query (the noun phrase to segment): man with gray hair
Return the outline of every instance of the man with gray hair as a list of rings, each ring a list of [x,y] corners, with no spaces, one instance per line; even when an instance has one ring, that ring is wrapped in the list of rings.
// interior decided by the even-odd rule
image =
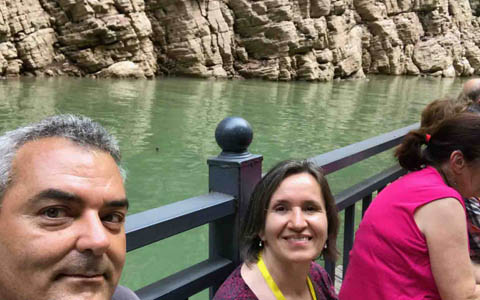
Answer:
[[[457,100],[462,102],[469,103],[480,104],[480,78],[475,78],[467,81],[464,85],[462,91],[459,95],[457,99]]]
[[[82,300],[139,299],[133,292],[126,288],[117,286],[125,260],[126,246],[124,224],[128,206],[124,185],[124,173],[120,165],[120,152],[116,141],[102,126],[88,118],[74,115],[58,115],[6,133],[0,139],[0,299],[5,300]]]

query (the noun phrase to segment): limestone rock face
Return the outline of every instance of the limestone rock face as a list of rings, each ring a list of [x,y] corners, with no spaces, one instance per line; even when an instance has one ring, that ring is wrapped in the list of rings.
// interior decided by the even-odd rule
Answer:
[[[115,63],[95,74],[100,77],[124,78],[145,78],[145,75],[143,71],[139,66],[134,63],[130,61],[124,61]]]
[[[410,44],[415,45],[420,39],[425,34],[421,23],[416,13],[409,12],[411,13],[401,13],[393,17],[393,22],[399,37],[404,45]]]
[[[0,2],[0,75],[18,76],[23,71],[33,71],[44,67],[53,62],[59,53],[54,48],[54,43],[57,42],[55,33],[51,26],[49,15],[44,10],[38,0],[8,1],[4,0]]]
[[[360,78],[369,73],[445,76],[468,76],[480,73],[480,1],[472,0],[131,0],[0,0],[0,76],[18,76],[24,73],[53,76],[60,74],[142,78],[173,74],[202,77],[233,78],[237,77],[282,80],[326,81],[336,78]]]
[[[414,50],[413,57],[413,61],[422,72],[431,73],[444,70],[452,64],[452,60],[445,49],[434,39],[430,39],[430,40],[423,42],[418,43]]]
[[[354,6],[358,13],[364,21],[375,21],[385,19],[387,18],[387,9],[385,3],[379,1],[373,0],[354,0]]]

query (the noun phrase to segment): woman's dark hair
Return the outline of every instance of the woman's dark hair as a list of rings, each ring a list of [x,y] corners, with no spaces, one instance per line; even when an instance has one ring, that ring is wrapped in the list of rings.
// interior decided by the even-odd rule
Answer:
[[[452,152],[456,150],[460,150],[468,163],[480,157],[480,115],[471,113],[460,113],[452,117],[445,119],[436,126],[428,128],[423,128],[409,132],[405,137],[402,143],[396,150],[395,155],[398,159],[400,165],[405,169],[410,171],[419,170],[425,165],[429,165],[438,166],[449,159]]]
[[[242,258],[247,264],[257,262],[259,251],[263,248],[259,246],[260,239],[259,235],[265,226],[267,210],[272,196],[278,188],[284,179],[292,175],[303,173],[307,173],[313,176],[319,184],[325,204],[328,224],[328,229],[326,247],[321,254],[335,262],[338,255],[336,245],[336,241],[339,225],[337,209],[330,188],[321,168],[315,166],[313,163],[306,160],[287,160],[279,163],[270,170],[260,181],[255,187],[252,193],[246,214],[246,217],[241,227],[240,233]]]

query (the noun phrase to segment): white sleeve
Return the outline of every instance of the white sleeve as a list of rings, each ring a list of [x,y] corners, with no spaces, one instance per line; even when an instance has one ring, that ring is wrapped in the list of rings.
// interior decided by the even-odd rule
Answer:
[[[118,285],[116,289],[112,298],[112,300],[140,300],[136,294],[134,292],[127,288],[123,286]]]

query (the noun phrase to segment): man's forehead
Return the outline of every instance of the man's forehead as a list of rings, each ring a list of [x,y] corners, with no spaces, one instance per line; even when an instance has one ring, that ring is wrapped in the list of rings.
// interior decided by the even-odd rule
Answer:
[[[112,156],[106,152],[92,147],[87,148],[63,138],[44,138],[24,144],[18,151],[13,163],[11,181],[6,192],[24,190],[22,198],[26,203],[38,203],[43,199],[55,199],[79,204],[86,201],[101,206],[113,204],[128,207],[123,180],[119,169]]]
[[[93,146],[86,145],[78,143],[72,140],[65,137],[55,136],[51,137],[47,137],[39,138],[34,140],[28,141],[18,148],[17,154],[24,152],[30,152],[35,151],[40,149],[46,151],[54,151],[61,150],[67,148],[71,148],[83,151],[103,151]]]
[[[50,163],[62,162],[63,161],[69,161],[69,157],[75,156],[77,157],[81,156],[85,158],[102,155],[104,155],[103,159],[113,159],[110,154],[93,146],[91,146],[80,144],[66,138],[60,137],[46,137],[30,141],[28,141],[19,148],[14,158],[14,165],[20,166],[25,162],[31,162],[35,160],[41,162],[47,159],[50,159]],[[86,153],[90,154],[92,155],[81,155]]]
[[[80,145],[70,140],[60,137],[49,137],[31,141],[26,143],[19,148],[13,161],[11,178],[13,182],[21,177],[32,179],[32,176],[36,176],[35,180],[39,179],[38,176],[50,176],[61,174],[80,174],[87,177],[104,176],[108,176],[114,179],[121,176],[120,170],[113,158],[109,153],[97,148]]]

